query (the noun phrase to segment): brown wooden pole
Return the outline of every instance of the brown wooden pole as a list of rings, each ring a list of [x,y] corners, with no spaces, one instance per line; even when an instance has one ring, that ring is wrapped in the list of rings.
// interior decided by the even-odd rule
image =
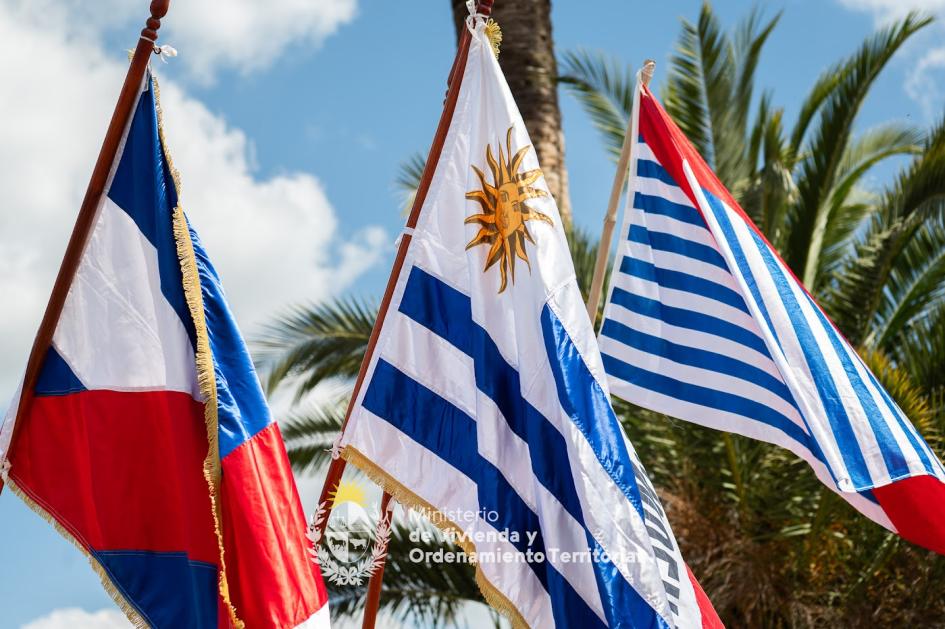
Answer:
[[[376,345],[380,330],[385,320],[397,281],[400,275],[408,248],[412,238],[410,232],[416,225],[437,165],[455,109],[466,64],[471,37],[467,29],[459,43],[456,56],[450,72],[447,95],[439,122],[405,227],[386,288],[346,412],[342,434],[349,420],[361,388]],[[342,477],[347,462],[341,457],[331,460],[316,510],[322,505],[326,506],[325,514],[315,530],[315,538],[322,540],[331,509],[330,493],[336,488]],[[479,0],[477,10],[481,15],[489,16],[495,0]]]
[[[370,577],[365,602],[365,612],[361,629],[374,629],[378,612],[384,571],[386,563],[387,543],[377,539],[377,543],[384,543],[384,555],[376,569]],[[378,530],[390,529],[393,513],[390,494],[384,492],[380,507],[380,519],[378,525]]]
[[[162,19],[168,12],[170,0],[153,0],[150,5],[150,13],[135,49],[99,154],[84,197],[43,317],[29,355],[7,457],[13,452],[21,423],[26,417],[33,398],[33,391],[47,351],[50,346],[70,288],[93,227],[99,205],[123,135],[135,107],[140,87],[151,56],[155,51],[155,44]],[[0,479],[0,492],[4,485]]]
[[[596,331],[596,319],[602,294],[604,277],[609,257],[612,239],[617,217],[618,205],[627,176],[634,130],[633,117],[637,113],[632,111],[631,118],[628,122],[613,184],[600,240],[598,244],[598,249],[592,281],[587,300],[587,312]],[[644,64],[639,76],[644,85],[648,86],[655,68],[655,61],[648,59]],[[634,90],[639,90],[639,86],[635,86]]]

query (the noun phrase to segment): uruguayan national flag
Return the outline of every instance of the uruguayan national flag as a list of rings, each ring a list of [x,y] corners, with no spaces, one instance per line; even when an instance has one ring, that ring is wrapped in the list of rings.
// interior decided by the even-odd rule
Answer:
[[[628,202],[599,343],[612,392],[628,401],[671,416],[784,446],[805,459],[823,482],[868,517],[915,543],[945,554],[945,476],[942,465],[907,418],[760,233],[646,88],[637,97]]]
[[[342,440],[343,455],[386,487],[399,501],[427,512],[444,528],[462,534],[461,546],[476,554],[478,581],[487,600],[510,617],[517,627],[701,627],[718,621],[708,601],[688,572],[659,502],[612,409],[597,345],[575,278],[559,213],[547,190],[535,153],[480,21],[475,25],[455,113],[364,381]]]

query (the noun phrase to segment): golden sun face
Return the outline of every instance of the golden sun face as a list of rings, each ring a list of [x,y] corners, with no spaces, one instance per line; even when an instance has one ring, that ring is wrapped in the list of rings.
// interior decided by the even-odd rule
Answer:
[[[486,159],[492,174],[493,184],[488,183],[484,174],[477,166],[472,166],[480,181],[481,189],[468,192],[465,199],[477,201],[483,212],[465,218],[465,224],[476,223],[480,225],[479,233],[465,246],[467,250],[478,245],[490,245],[486,258],[484,273],[498,262],[501,281],[499,294],[506,289],[509,277],[514,285],[516,259],[524,260],[530,271],[530,262],[525,245],[526,241],[536,244],[527,226],[527,221],[538,220],[554,225],[550,217],[527,206],[525,201],[548,195],[545,191],[532,186],[542,175],[540,168],[518,173],[524,158],[532,147],[525,146],[512,155],[511,146],[513,128],[508,128],[505,152],[498,146],[498,163],[493,155],[491,145],[487,146]]]

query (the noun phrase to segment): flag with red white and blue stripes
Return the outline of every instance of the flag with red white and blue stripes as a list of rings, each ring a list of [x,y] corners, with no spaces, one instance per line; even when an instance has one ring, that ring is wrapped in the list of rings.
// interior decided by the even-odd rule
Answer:
[[[691,422],[784,446],[808,461],[821,481],[870,518],[912,542],[945,554],[945,469],[913,425],[732,197],[648,90],[640,86],[626,210],[599,341],[612,393],[640,406]]]
[[[305,521],[280,432],[269,411],[249,355],[225,299],[217,273],[178,204],[178,189],[160,130],[155,84],[146,76],[98,210],[93,227],[35,386],[28,392],[14,443],[8,443],[19,402],[14,399],[0,438],[0,460],[9,466],[5,477],[18,494],[85,552],[110,594],[137,627],[328,627],[327,597],[317,566],[309,560]]]

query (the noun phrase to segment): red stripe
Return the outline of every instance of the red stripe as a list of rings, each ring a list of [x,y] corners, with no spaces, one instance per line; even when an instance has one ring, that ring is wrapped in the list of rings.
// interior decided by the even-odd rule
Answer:
[[[687,574],[692,584],[695,594],[696,599],[702,618],[702,625],[703,629],[724,629],[724,625],[715,610],[710,600],[695,577],[688,565],[686,565]]]
[[[227,577],[231,598],[239,616],[250,627],[293,627],[309,618],[327,602],[327,595],[317,566],[312,562],[308,550],[312,546],[305,536],[307,527],[279,428],[273,423],[223,458],[222,504]]]
[[[123,392],[96,390],[58,396],[33,398],[29,416],[22,419],[16,449],[10,456],[12,479],[89,550],[137,550],[167,552],[186,552],[191,559],[219,565],[217,544],[213,530],[208,486],[202,472],[208,446],[202,405],[183,392]]]
[[[882,487],[873,489],[873,493],[899,533],[905,539],[941,554],[945,555],[945,522],[942,518],[942,507],[945,503],[945,485],[935,477],[927,475],[908,478]]]

